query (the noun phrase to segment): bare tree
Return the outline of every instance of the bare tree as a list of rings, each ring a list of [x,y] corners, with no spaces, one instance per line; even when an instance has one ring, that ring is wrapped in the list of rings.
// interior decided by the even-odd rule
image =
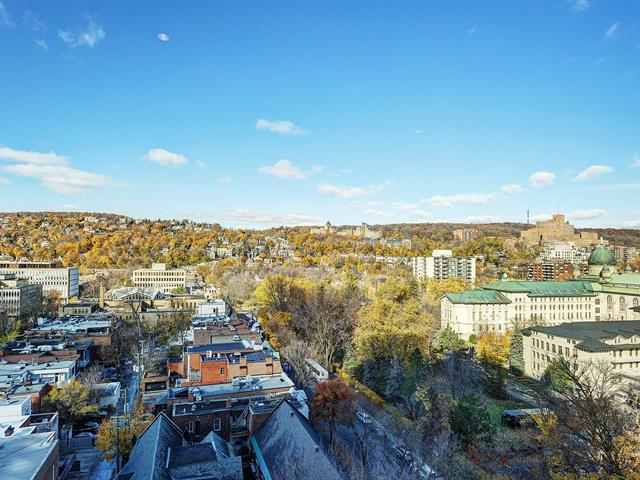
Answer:
[[[315,358],[315,353],[308,343],[296,338],[295,338],[282,348],[282,354],[293,368],[294,369],[296,378],[300,386],[303,388],[310,386],[314,381],[313,375],[310,371],[306,362],[307,358]]]
[[[640,463],[636,453],[640,447],[640,429],[627,408],[614,398],[621,386],[621,379],[610,362],[595,363],[570,360],[561,357],[553,362],[553,375],[549,375],[549,389],[543,394],[546,403],[556,416],[558,425],[554,434],[549,436],[548,446],[563,457],[562,468],[569,471],[573,470],[577,472],[589,466],[596,466],[600,474],[612,478],[626,478],[633,472],[637,473],[640,468]]]

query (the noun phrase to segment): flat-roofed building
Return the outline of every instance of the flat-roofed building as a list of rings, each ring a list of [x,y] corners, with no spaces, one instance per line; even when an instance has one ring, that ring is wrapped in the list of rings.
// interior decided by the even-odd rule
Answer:
[[[542,376],[551,361],[561,357],[571,361],[598,363],[608,363],[612,365],[615,371],[621,374],[636,377],[640,376],[640,321],[609,321],[605,322],[582,322],[564,323],[553,326],[534,326],[523,330],[523,356],[526,375],[537,378]]]
[[[40,312],[42,308],[42,296],[43,288],[40,284],[29,283],[27,280],[17,279],[15,274],[4,273],[0,275],[0,312],[4,312],[6,316],[13,319],[24,318],[35,318]]]
[[[579,233],[575,231],[575,227],[567,222],[564,215],[559,213],[553,215],[550,220],[546,220],[538,221],[535,227],[521,232],[521,238],[529,245],[542,245],[548,241],[568,241],[573,242],[576,246],[589,247],[598,243],[598,235],[594,232],[583,232]]]
[[[452,250],[433,250],[432,256],[424,257],[412,257],[411,262],[414,277],[419,280],[424,279],[434,279],[438,281],[448,280],[448,278],[457,277],[464,279],[467,283],[474,283],[476,278],[476,261],[475,257],[452,257]]]
[[[150,269],[140,269],[134,270],[132,280],[134,285],[139,287],[160,289],[164,293],[171,293],[178,289],[186,289],[186,284],[187,272],[183,269],[167,269],[165,263],[153,263]]]
[[[79,272],[78,268],[72,267],[58,267],[55,262],[47,261],[0,261],[0,274],[5,273],[15,274],[17,278],[26,280],[29,283],[41,285],[44,293],[56,291],[60,294],[63,300],[78,296],[79,292]]]

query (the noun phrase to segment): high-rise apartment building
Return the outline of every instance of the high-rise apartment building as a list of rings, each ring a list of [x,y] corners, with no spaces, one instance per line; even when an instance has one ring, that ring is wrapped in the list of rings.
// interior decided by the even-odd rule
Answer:
[[[29,283],[25,280],[17,279],[14,274],[0,274],[0,310],[10,318],[33,318],[39,313],[42,307],[42,296],[43,288],[41,285]]]
[[[459,277],[470,283],[474,283],[476,276],[476,259],[473,257],[452,257],[452,250],[434,250],[431,257],[416,257],[412,258],[412,263],[413,275],[418,279],[435,279],[438,281],[442,281],[452,277]]]

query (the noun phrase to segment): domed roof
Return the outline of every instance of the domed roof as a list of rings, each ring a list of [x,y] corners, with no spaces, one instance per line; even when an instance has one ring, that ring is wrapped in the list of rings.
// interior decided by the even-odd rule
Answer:
[[[603,246],[599,244],[592,252],[589,257],[588,262],[589,265],[615,265],[616,261],[614,256],[612,252]]]

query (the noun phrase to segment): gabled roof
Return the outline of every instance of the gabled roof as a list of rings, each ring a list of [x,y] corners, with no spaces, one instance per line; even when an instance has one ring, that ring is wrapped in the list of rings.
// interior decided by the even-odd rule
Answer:
[[[146,480],[172,480],[166,466],[170,448],[175,448],[183,445],[183,433],[164,413],[160,413],[139,437],[133,449],[129,460],[119,473],[117,479]]]
[[[306,418],[293,406],[287,400],[283,400],[259,428],[251,439],[251,446],[260,468],[267,471],[272,480],[289,480],[293,479],[314,480],[345,480],[336,463],[329,455],[322,440]]]

